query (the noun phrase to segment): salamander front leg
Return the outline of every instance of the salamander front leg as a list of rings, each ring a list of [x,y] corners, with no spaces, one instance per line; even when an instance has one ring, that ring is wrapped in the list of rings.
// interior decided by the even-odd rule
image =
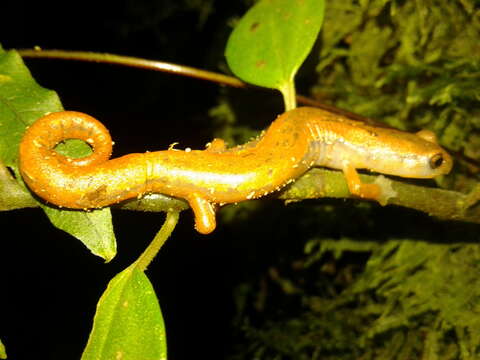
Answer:
[[[362,183],[356,170],[349,162],[345,161],[342,169],[346,179],[349,190],[352,195],[358,196],[362,198],[373,199],[379,201],[381,197],[381,187],[377,184],[370,184]]]
[[[194,213],[195,219],[195,227],[197,231],[203,234],[208,234],[215,230],[216,226],[216,221],[215,206],[207,200],[200,196],[196,194],[192,194],[187,200]]]

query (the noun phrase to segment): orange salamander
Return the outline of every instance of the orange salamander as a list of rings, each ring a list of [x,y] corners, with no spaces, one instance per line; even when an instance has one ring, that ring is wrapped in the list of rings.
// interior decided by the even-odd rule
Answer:
[[[373,126],[316,108],[301,107],[287,112],[279,116],[257,140],[228,150],[223,141],[217,138],[204,150],[179,150],[171,148],[164,151],[131,154],[109,160],[112,149],[112,142],[108,130],[97,120],[86,114],[68,111],[51,113],[41,118],[28,128],[20,145],[20,170],[25,181],[32,191],[47,201],[62,207],[80,209],[99,208],[150,193],[159,193],[187,200],[195,215],[195,227],[200,233],[207,234],[216,228],[215,211],[217,206],[261,197],[275,191],[292,182],[312,167],[321,166],[343,170],[350,192],[357,196],[379,200],[381,189],[378,184],[364,184],[360,180],[356,169],[367,169],[375,172],[410,178],[429,178],[448,173],[452,166],[452,160],[448,153],[437,144],[434,134],[424,130],[414,134],[394,129]],[[85,140],[94,150],[88,157],[74,159],[58,154],[54,149],[59,142],[73,138]]]

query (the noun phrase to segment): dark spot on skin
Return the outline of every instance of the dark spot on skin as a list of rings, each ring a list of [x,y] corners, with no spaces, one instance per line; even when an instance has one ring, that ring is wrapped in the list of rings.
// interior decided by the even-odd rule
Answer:
[[[379,136],[378,133],[372,130],[368,129],[366,129],[366,130],[370,136],[374,137],[378,137]]]
[[[284,139],[281,144],[283,148],[284,147],[291,147],[292,145],[291,141],[290,143],[290,138],[286,138],[288,139]]]
[[[99,200],[100,199],[104,198],[107,191],[107,187],[106,185],[102,185],[95,189],[95,190],[88,193],[84,196],[85,198],[92,202],[95,202]]]
[[[247,158],[253,156],[255,156],[255,154],[251,153],[247,153],[239,155],[243,158]]]

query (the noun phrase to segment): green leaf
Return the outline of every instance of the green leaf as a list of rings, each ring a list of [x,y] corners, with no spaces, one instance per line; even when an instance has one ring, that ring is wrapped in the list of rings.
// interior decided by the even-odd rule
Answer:
[[[7,356],[5,347],[1,341],[0,339],[0,359],[7,359]]]
[[[42,88],[35,82],[30,73],[23,63],[21,58],[16,52],[12,51],[5,52],[0,49],[0,158],[6,166],[12,167],[17,175],[19,175],[17,166],[18,146],[26,127],[47,112],[59,111],[63,110],[62,106],[55,92]]]
[[[112,279],[98,303],[93,328],[86,347],[82,356],[82,360],[120,359],[125,360],[133,359],[152,360],[167,359],[165,326],[159,304],[150,281],[143,272],[137,269],[136,262]]]
[[[94,254],[103,258],[108,262],[114,258],[116,254],[116,242],[114,234],[111,216],[111,212],[109,208],[105,208],[91,211],[76,211],[60,210],[42,205],[43,209],[54,226],[67,232],[78,239]]]
[[[0,46],[0,161],[13,170],[18,180],[21,178],[17,163],[18,159],[18,147],[22,136],[27,126],[33,123],[36,119],[49,112],[59,111],[63,109],[57,94],[53,91],[42,88],[35,81],[19,55],[14,51],[4,51]],[[116,252],[116,247],[109,209],[85,213],[77,211],[60,210],[42,205],[43,208],[53,224],[79,239],[95,254],[109,260],[113,258]],[[85,144],[78,146],[78,141],[67,144],[61,151],[73,157],[84,156],[85,150],[90,148]],[[18,182],[23,186],[23,182]]]
[[[288,82],[292,82],[295,74],[310,51],[317,37],[323,21],[324,13],[324,0],[261,0],[247,12],[237,25],[231,34],[227,44],[225,55],[229,66],[235,75],[247,82],[257,85],[281,90]]]

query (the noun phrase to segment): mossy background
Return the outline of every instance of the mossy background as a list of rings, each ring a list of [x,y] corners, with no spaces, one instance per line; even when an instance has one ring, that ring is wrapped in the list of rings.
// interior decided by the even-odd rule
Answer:
[[[221,210],[219,229],[210,237],[200,236],[193,231],[191,214],[182,214],[181,224],[148,271],[164,310],[171,358],[252,359],[474,359],[480,357],[480,262],[478,225],[440,221],[410,210],[351,200],[311,200],[286,206],[271,198]],[[298,92],[405,130],[432,129],[456,158],[455,171],[436,185],[468,193],[478,181],[480,73],[480,2],[472,0],[370,0],[332,0],[327,2],[322,35],[297,78]],[[101,65],[30,60],[26,63],[41,84],[58,92],[66,108],[91,113],[111,127],[118,154],[164,148],[177,139],[184,146],[200,148],[215,135],[240,144],[268,124],[282,108],[280,94],[259,90],[236,90],[189,79]],[[52,229],[37,210],[1,214],[2,228],[16,228],[17,240],[2,243],[2,273],[6,275],[10,311],[1,323],[0,335],[12,359],[31,359],[32,350],[42,349],[47,359],[74,358],[84,346],[96,302],[108,280],[132,261],[161,225],[161,215],[114,212],[120,255],[109,265],[100,264],[70,237]],[[106,3],[83,2],[77,5],[10,4],[12,14],[22,13],[1,40],[4,48],[32,47],[92,50],[153,58],[219,71],[227,71],[222,53],[232,24],[253,2],[212,0],[132,1]],[[22,267],[10,262],[16,257],[3,254],[23,254]],[[433,181],[413,181],[419,184],[434,185]],[[37,241],[30,240],[33,230]]]
[[[293,238],[303,236],[305,254],[282,259],[273,263],[258,284],[249,283],[239,288],[238,299],[250,299],[239,304],[238,323],[244,326],[245,344],[232,359],[254,358],[263,359],[472,359],[480,357],[479,284],[477,276],[479,269],[478,227],[449,223],[437,223],[418,214],[408,214],[398,209],[379,209],[369,204],[355,204],[355,215],[338,204],[327,205],[310,205],[310,213],[324,228],[313,235],[301,228]],[[478,160],[479,110],[479,57],[480,13],[477,1],[328,1],[321,39],[309,65],[315,62],[316,82],[308,89],[315,98],[403,129],[429,128],[437,133],[441,143],[457,155],[456,174],[440,181],[440,185],[467,192],[477,182],[478,166],[467,166],[460,153]],[[311,82],[310,73],[300,73],[300,84]]]

